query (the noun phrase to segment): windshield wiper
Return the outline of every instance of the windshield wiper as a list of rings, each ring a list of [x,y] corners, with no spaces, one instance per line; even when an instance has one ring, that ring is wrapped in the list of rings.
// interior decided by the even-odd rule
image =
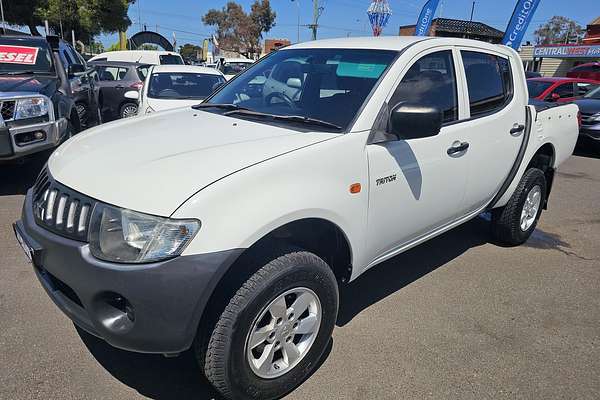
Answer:
[[[318,119],[297,115],[281,115],[265,113],[260,112],[241,108],[235,108],[231,110],[224,113],[223,115],[241,114],[251,116],[267,118],[280,121],[286,121],[302,123],[312,125],[317,125],[331,129],[340,130],[344,129],[342,127],[332,123]]]
[[[11,76],[18,75],[31,75],[36,74],[36,72],[32,70],[28,70],[24,71],[14,71],[4,72],[0,72],[0,75],[7,75]]]
[[[230,110],[246,110],[251,111],[246,108],[242,107],[232,103],[199,103],[201,104],[193,105],[192,107],[193,109],[212,108],[218,108]]]

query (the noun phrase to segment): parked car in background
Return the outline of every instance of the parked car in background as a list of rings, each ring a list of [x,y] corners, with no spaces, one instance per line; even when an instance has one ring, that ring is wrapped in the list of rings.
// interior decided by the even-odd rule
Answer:
[[[213,68],[183,65],[170,65],[166,66],[152,66],[149,70],[139,98],[139,114],[146,114],[159,111],[198,104],[220,86],[225,83],[225,78],[221,72]]]
[[[157,65],[183,65],[184,63],[182,58],[178,53],[169,51],[147,50],[124,50],[122,51],[116,51],[104,52],[93,57],[88,61],[121,61]]]
[[[593,149],[600,152],[600,86],[586,93],[582,98],[575,101],[579,108],[581,115],[580,139],[579,144],[586,147],[589,143],[596,149]]]
[[[0,161],[23,159],[26,156],[43,151],[52,149],[83,128],[78,110],[83,105],[90,118],[97,116],[97,95],[94,76],[86,67],[84,62],[70,45],[56,37],[9,36],[0,35]]]
[[[587,79],[575,78],[551,77],[543,77],[541,78],[532,78],[527,80],[527,86],[529,93],[529,97],[544,101],[563,103],[567,102],[571,102],[584,95],[590,90],[595,88],[600,85],[600,81],[596,81]]]
[[[541,73],[540,72],[532,71],[525,71],[525,74],[527,79],[531,78],[535,78],[542,77]]]
[[[243,58],[221,58],[217,61],[216,68],[222,72],[227,80],[229,80],[247,68],[254,63],[254,60]]]
[[[573,68],[567,72],[567,77],[576,78],[582,78],[595,80],[600,82],[600,62],[590,62],[592,63],[587,63],[579,65]]]
[[[96,69],[99,78],[100,96],[99,102],[103,118],[109,119],[124,118],[133,116],[137,114],[138,106],[137,100],[126,97],[126,93],[130,91],[138,91],[143,87],[143,83],[151,66],[147,64],[124,62],[94,61],[89,63]]]

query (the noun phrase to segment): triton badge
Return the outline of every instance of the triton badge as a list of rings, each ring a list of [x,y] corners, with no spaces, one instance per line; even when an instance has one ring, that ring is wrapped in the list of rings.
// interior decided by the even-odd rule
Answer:
[[[376,184],[377,186],[391,182],[395,181],[396,179],[396,174],[394,174],[392,175],[376,179]]]

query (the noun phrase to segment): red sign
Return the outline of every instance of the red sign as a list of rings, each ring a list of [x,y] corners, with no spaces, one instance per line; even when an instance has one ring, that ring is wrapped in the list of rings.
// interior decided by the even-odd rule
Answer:
[[[15,46],[5,45],[0,45],[0,63],[20,64],[27,65],[35,65],[39,48],[35,47]]]

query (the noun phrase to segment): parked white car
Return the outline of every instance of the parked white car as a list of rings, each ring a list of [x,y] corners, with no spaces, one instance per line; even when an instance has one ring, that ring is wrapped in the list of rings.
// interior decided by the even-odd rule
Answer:
[[[175,355],[192,347],[208,380],[229,399],[278,399],[301,383],[316,367],[330,339],[338,313],[338,288],[381,262],[490,210],[492,214],[491,227],[497,240],[513,246],[527,241],[549,199],[556,168],[572,154],[578,134],[578,108],[571,104],[541,110],[529,105],[524,69],[518,54],[508,47],[460,38],[390,37],[323,40],[292,45],[266,57],[198,105],[110,123],[81,133],[54,151],[34,187],[27,194],[22,217],[14,229],[49,297],[79,326],[119,348],[142,352]],[[293,86],[293,99],[286,90],[263,91],[269,79]],[[285,63],[298,63],[279,75],[270,74]]]
[[[139,92],[133,91],[126,93],[126,97],[139,100],[138,115],[198,104],[214,91],[225,83],[225,78],[221,72],[213,68],[185,65],[166,65],[150,67],[143,86]]]
[[[225,76],[227,81],[229,80],[238,74],[243,71],[255,62],[254,60],[243,58],[220,58],[216,64],[216,68],[222,72]]]
[[[111,61],[132,62],[144,64],[161,65],[183,65],[184,63],[182,58],[178,53],[169,51],[151,50],[120,50],[116,51],[105,52],[94,56],[88,61]]]

